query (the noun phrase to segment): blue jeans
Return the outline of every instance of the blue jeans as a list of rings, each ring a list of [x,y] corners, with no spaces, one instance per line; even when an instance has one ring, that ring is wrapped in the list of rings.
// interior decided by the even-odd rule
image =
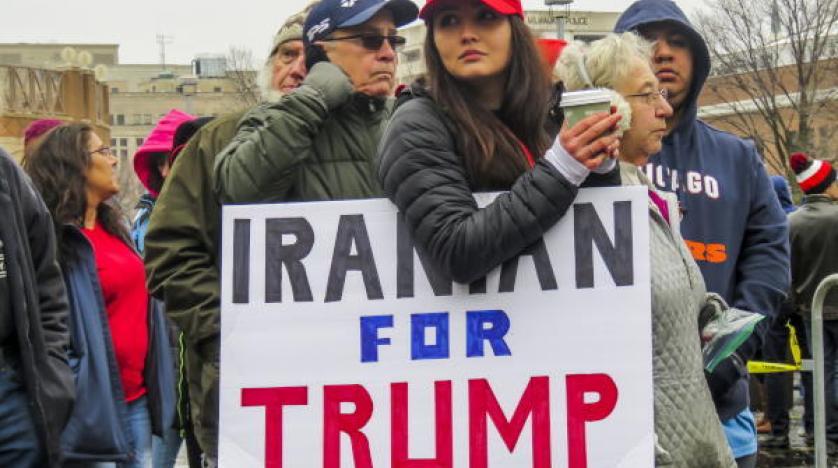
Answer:
[[[823,341],[825,398],[826,439],[838,443],[838,386],[835,381],[838,377],[838,320],[823,320]],[[805,320],[807,340],[814,356],[813,344],[811,339],[812,325],[810,320]],[[805,398],[807,408],[812,408],[812,392],[806,392]],[[812,427],[806,427],[806,431],[813,434]],[[803,421],[807,424],[813,424],[813,421]],[[813,411],[809,413],[814,415]]]
[[[42,442],[37,432],[33,416],[30,410],[29,398],[20,379],[15,371],[4,364],[0,369],[0,467],[14,467],[29,468],[44,466]]]
[[[151,460],[151,424],[146,395],[128,403],[128,410],[129,428],[133,442],[133,458],[131,462],[118,464],[117,468],[146,468],[150,466]]]
[[[178,453],[182,443],[182,439],[178,430],[172,427],[168,427],[164,432],[163,437],[153,436],[152,445],[153,459],[152,468],[173,468],[175,464]]]

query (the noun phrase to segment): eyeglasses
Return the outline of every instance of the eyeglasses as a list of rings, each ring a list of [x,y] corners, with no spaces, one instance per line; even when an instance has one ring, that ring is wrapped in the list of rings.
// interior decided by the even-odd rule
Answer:
[[[623,96],[627,98],[634,97],[641,97],[645,99],[647,104],[652,106],[658,103],[658,99],[661,98],[665,101],[668,101],[669,94],[668,89],[664,88],[655,91],[651,91],[646,93],[642,93],[632,94]]]
[[[379,51],[381,48],[385,40],[389,43],[390,47],[398,51],[406,44],[406,38],[402,36],[394,35],[357,34],[348,36],[322,39],[320,40],[325,42],[349,40],[354,40],[359,39],[363,47],[370,51]]]
[[[115,156],[112,150],[109,146],[103,146],[95,150],[88,152],[89,156],[97,153],[102,154],[102,155],[107,157],[111,156]]]

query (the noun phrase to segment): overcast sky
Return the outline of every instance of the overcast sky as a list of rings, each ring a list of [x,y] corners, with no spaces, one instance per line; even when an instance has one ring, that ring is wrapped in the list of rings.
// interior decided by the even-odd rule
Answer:
[[[242,0],[221,2],[217,0],[145,0],[128,2],[120,0],[0,0],[0,42],[115,43],[120,45],[120,63],[159,63],[159,50],[156,37],[160,33],[171,36],[171,43],[167,47],[167,63],[188,63],[199,53],[225,53],[231,45],[247,47],[259,58],[268,53],[271,37],[285,18],[304,7],[309,0]],[[576,0],[572,9],[583,11],[619,11],[627,7],[633,0]],[[524,9],[545,9],[543,0],[524,0]],[[688,1],[676,0],[679,5],[689,12]],[[420,5],[425,0],[414,0]]]

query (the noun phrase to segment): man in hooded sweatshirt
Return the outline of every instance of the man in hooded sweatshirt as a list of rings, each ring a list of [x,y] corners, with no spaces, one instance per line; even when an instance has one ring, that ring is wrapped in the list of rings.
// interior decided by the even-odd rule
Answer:
[[[667,122],[667,132],[661,152],[651,158],[646,168],[649,178],[660,189],[676,193],[684,214],[680,230],[702,272],[708,290],[720,294],[731,306],[771,317],[775,315],[790,285],[789,268],[788,225],[760,157],[752,143],[711,126],[697,118],[697,100],[710,70],[710,55],[705,41],[674,2],[670,0],[638,0],[619,17],[615,32],[634,31],[655,42],[653,65],[661,85],[668,90],[670,102],[675,112]],[[753,415],[749,409],[748,376],[745,364],[760,347],[765,320],[759,330],[707,378],[716,407],[730,445],[739,466],[756,466],[757,436]]]
[[[153,295],[164,300],[167,314],[180,328],[184,336],[190,408],[195,434],[208,466],[213,466],[217,458],[218,412],[218,364],[220,321],[219,237],[221,207],[213,191],[212,173],[215,156],[231,142],[237,131],[239,121],[246,112],[242,111],[217,118],[202,127],[189,141],[174,162],[152,213],[144,239],[146,272],[149,290]],[[260,76],[263,100],[272,103],[299,86],[306,75],[302,36],[303,25],[311,6],[288,18],[275,35],[270,53]]]

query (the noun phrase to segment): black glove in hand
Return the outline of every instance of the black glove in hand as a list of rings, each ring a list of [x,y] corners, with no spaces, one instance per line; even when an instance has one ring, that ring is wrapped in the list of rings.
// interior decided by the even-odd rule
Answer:
[[[715,399],[724,395],[737,383],[746,372],[745,364],[738,354],[734,353],[719,363],[712,373],[705,372],[705,376],[711,393]]]
[[[316,63],[323,62],[328,62],[330,61],[325,51],[322,46],[314,44],[309,44],[305,50],[305,63],[307,71],[311,71],[311,70]]]

